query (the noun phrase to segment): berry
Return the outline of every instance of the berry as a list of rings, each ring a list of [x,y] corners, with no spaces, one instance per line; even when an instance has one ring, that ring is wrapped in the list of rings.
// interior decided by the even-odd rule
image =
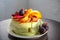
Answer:
[[[46,29],[47,30],[50,28],[47,26]]]
[[[15,16],[15,14],[12,14],[12,16]]]
[[[13,19],[17,19],[17,16],[14,16]]]
[[[20,16],[16,15],[12,18],[17,19],[23,18],[23,16]]]
[[[19,15],[19,14],[16,10],[15,15]]]
[[[19,15],[23,16],[24,12],[24,9],[22,9],[19,11]]]
[[[48,26],[46,22],[45,22],[42,24],[42,28],[43,27],[47,30],[48,30]]]
[[[13,16],[18,16],[20,14],[17,12],[14,12],[16,13],[11,15]]]
[[[46,28],[47,27],[47,23],[45,21],[42,25],[42,27]]]
[[[46,29],[44,27],[40,26],[39,27],[39,32],[42,34],[46,32]]]

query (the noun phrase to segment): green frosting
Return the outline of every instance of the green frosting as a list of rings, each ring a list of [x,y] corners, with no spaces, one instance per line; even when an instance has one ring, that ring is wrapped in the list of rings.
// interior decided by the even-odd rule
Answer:
[[[13,32],[16,34],[24,36],[32,36],[37,34],[38,32],[39,25],[42,25],[43,21],[42,23],[42,20],[40,20],[37,22],[24,23],[20,23],[13,20],[12,19],[10,26]]]

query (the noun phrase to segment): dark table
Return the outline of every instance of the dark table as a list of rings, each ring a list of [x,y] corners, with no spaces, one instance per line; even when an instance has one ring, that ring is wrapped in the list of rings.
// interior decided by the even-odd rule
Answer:
[[[48,33],[43,36],[39,38],[33,39],[35,38],[31,39],[24,39],[13,37],[12,35],[8,34],[7,30],[9,26],[10,20],[11,19],[6,19],[8,20],[0,21],[0,40],[60,40],[60,22],[55,21],[50,19],[42,19],[47,22],[48,22],[49,28]]]

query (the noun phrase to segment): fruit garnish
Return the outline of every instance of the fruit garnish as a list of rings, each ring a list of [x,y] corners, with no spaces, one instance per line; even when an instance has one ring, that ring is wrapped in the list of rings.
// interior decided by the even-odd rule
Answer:
[[[25,9],[24,12],[26,13],[28,9]]]
[[[19,15],[19,11],[18,13],[16,10],[15,15]]]
[[[19,14],[16,10],[15,14],[12,14],[12,16],[16,16],[17,15],[18,17]]]
[[[25,22],[28,22],[26,23],[31,22],[31,18],[27,18],[29,19]]]
[[[20,19],[20,22],[26,22],[28,19],[28,17],[23,17],[25,18]]]
[[[24,15],[24,9],[22,9],[19,11],[19,15],[22,16]]]
[[[42,28],[43,26],[47,31],[48,29],[48,27],[47,22],[45,22],[42,24]]]
[[[38,11],[36,10],[28,9],[26,12],[23,16],[24,16],[24,18],[23,21],[25,21],[25,19],[28,20],[28,18],[32,18],[34,15],[36,18],[33,18],[33,20],[34,22],[37,22],[37,19],[40,18],[41,19],[42,17],[41,13]],[[26,18],[27,18],[27,19]]]
[[[39,33],[40,33],[42,34],[46,32],[46,29],[43,27],[39,26]]]
[[[13,19],[19,19],[21,17],[19,16],[14,16]]]
[[[26,14],[25,12],[23,16],[25,17],[21,19],[20,22],[27,22],[28,18],[29,20],[28,16],[29,14],[32,10],[33,9],[28,9],[26,12]]]
[[[47,23],[45,21],[42,25],[42,27],[46,28],[47,27]]]
[[[17,19],[15,18],[19,19],[24,17],[22,16],[16,15],[12,17],[15,19]]]
[[[27,9],[26,13],[22,16],[26,17],[27,15],[27,17],[31,14],[32,10],[33,9]]]
[[[39,18],[42,19],[42,15],[39,11],[35,10],[33,10],[29,16],[29,17],[33,17],[34,16],[38,18],[39,20]]]
[[[34,17],[33,16],[31,21],[33,22],[37,22],[38,20],[38,18]]]
[[[25,12],[24,17],[28,16],[29,17],[35,16],[36,17],[41,19],[42,18],[42,14],[38,11],[36,10],[28,9],[26,13]]]
[[[15,19],[15,21],[19,21],[19,19]]]
[[[19,23],[20,22],[32,22],[30,21],[34,22],[37,22],[39,20],[37,19],[42,19],[42,16],[40,12],[36,10],[28,9],[24,9],[26,10],[22,9],[18,12],[14,12],[16,13],[12,15],[13,17],[13,19],[20,19]],[[21,16],[22,16],[22,17],[21,18]],[[32,19],[32,20],[31,21],[31,19]]]
[[[15,14],[12,14],[12,16],[15,16]]]
[[[41,25],[43,26],[39,26],[39,32],[43,34],[44,33],[48,30],[47,22],[45,22]]]

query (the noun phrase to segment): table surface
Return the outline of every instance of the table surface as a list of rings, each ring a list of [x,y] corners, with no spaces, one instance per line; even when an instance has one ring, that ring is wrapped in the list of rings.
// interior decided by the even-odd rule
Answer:
[[[0,40],[60,40],[60,22],[55,21],[50,19],[42,19],[47,22],[49,26],[49,29],[47,34],[37,39],[23,39],[14,37],[9,34],[8,34],[7,30],[9,26],[10,20],[11,19],[6,19],[8,20],[0,21]]]

